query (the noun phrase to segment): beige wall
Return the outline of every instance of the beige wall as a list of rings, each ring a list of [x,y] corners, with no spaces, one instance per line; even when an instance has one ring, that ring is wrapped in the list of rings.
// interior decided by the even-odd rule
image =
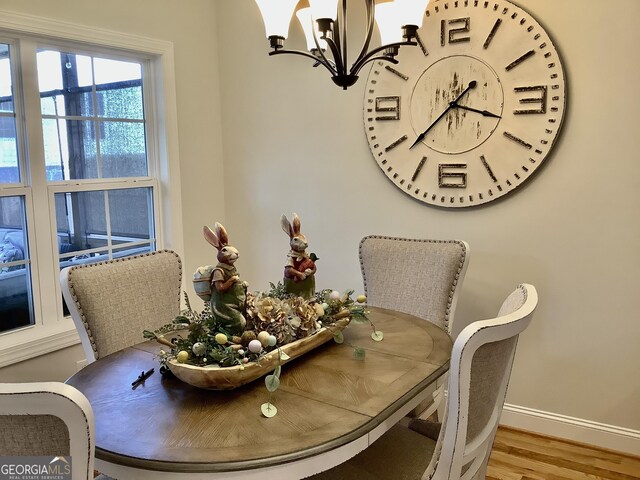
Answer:
[[[362,128],[363,81],[345,93],[334,86],[325,73],[296,57],[269,58],[258,11],[253,0],[191,0],[178,3],[170,0],[98,1],[0,0],[0,8],[82,23],[173,41],[175,46],[186,264],[186,273],[199,264],[213,261],[213,250],[201,241],[200,225],[222,219],[242,254],[237,267],[254,290],[280,278],[288,243],[277,222],[281,213],[297,211],[319,261],[318,287],[362,289],[356,248],[361,237],[372,233],[417,237],[466,239],[472,246],[471,262],[461,294],[455,330],[474,320],[494,315],[503,297],[523,280],[538,286],[541,302],[535,320],[520,341],[508,402],[525,407],[640,430],[639,327],[634,300],[640,288],[639,222],[637,214],[640,168],[635,147],[640,129],[640,92],[634,87],[640,71],[636,49],[640,34],[634,22],[640,11],[638,0],[524,0],[520,2],[548,28],[563,56],[569,83],[569,105],[564,130],[553,156],[535,178],[510,197],[486,208],[451,212],[419,204],[395,188],[378,169],[368,149]],[[58,369],[44,358],[0,370],[0,378],[14,378],[15,372],[24,372],[25,380],[38,380],[38,364],[43,372],[58,371],[62,380],[81,352],[76,346],[55,357],[66,366]],[[303,47],[299,30],[292,31],[291,46]]]
[[[640,72],[637,50],[640,32],[635,23],[640,11],[638,0],[585,1],[581,0],[523,0],[519,1],[548,28],[564,58],[569,84],[569,100],[565,126],[554,155],[543,170],[511,197],[488,207],[462,211],[444,211],[420,204],[394,187],[376,166],[367,145],[362,124],[363,80],[346,92],[336,88],[322,69],[313,69],[306,59],[288,56],[268,57],[261,21],[253,0],[218,2],[222,104],[227,226],[242,255],[237,267],[256,290],[279,279],[288,244],[277,223],[280,213],[298,211],[312,250],[319,255],[317,286],[362,289],[357,253],[360,237],[373,233],[413,237],[460,238],[471,243],[471,262],[460,297],[456,331],[470,321],[494,315],[502,299],[521,281],[535,284],[540,292],[540,308],[529,330],[521,338],[507,402],[520,406],[640,430],[640,329],[636,301],[640,285],[640,228],[637,215],[640,172],[637,149],[640,126],[640,94],[635,85]],[[290,48],[303,47],[297,25],[290,39]]]
[[[84,353],[80,343],[71,347],[60,350],[25,361],[0,369],[0,382],[15,382],[15,383],[42,381],[64,381],[75,373],[86,363]]]

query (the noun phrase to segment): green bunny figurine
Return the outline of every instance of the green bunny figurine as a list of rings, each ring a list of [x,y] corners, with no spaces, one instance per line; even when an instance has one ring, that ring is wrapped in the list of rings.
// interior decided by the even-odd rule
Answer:
[[[217,256],[218,263],[213,270],[211,280],[211,298],[210,303],[214,320],[218,322],[232,335],[241,335],[246,325],[246,320],[243,314],[245,308],[247,283],[241,282],[234,263],[240,257],[237,249],[229,244],[227,232],[221,224],[216,221],[213,232],[208,226],[203,226],[203,234],[208,243],[215,247],[218,251]]]

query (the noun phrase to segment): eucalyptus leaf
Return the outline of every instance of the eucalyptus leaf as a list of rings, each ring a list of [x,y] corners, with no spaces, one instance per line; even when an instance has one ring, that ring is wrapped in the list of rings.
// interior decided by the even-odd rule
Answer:
[[[277,408],[272,404],[268,402],[261,405],[261,411],[264,416],[268,418],[270,418],[276,415],[277,413]]]
[[[285,352],[281,351],[280,352],[280,359],[284,361],[288,360],[291,358]]]
[[[153,332],[148,330],[144,330],[143,333],[143,338],[150,339],[156,339],[157,337],[157,335]]]
[[[384,336],[383,332],[381,331],[375,331],[371,334],[371,338],[375,341],[378,342],[383,340]]]
[[[344,336],[341,330],[333,334],[334,341],[339,344],[342,344],[344,341]]]
[[[352,322],[359,324],[369,323],[369,321],[366,317],[356,316],[352,316],[351,321],[352,319]]]
[[[354,347],[353,355],[356,360],[362,361],[365,359],[366,353],[364,349],[360,347]]]
[[[273,375],[278,378],[279,378],[281,374],[281,367],[279,364],[274,370]]]
[[[280,381],[278,377],[274,375],[267,375],[265,379],[265,384],[268,391],[273,393],[277,390],[280,384]]]

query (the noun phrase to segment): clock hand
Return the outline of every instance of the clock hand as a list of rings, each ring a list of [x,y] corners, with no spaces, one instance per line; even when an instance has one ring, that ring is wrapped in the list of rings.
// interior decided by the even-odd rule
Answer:
[[[464,105],[460,105],[455,102],[454,101],[452,106],[455,108],[458,108],[482,114],[484,116],[497,118],[501,118],[501,116],[492,113],[486,110],[480,110],[470,107]]]
[[[420,134],[415,141],[409,148],[410,150],[416,145],[421,142],[429,131],[453,108],[457,105],[457,101],[461,99],[468,91],[476,87],[477,83],[474,79],[469,84],[457,97],[456,99],[449,103],[449,105],[427,128],[427,129]]]

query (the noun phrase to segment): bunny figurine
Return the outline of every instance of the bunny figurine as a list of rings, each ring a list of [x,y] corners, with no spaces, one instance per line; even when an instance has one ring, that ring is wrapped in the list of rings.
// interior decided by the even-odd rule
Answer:
[[[291,249],[287,257],[288,261],[284,271],[284,287],[286,292],[292,294],[306,298],[312,298],[315,294],[315,278],[316,268],[314,260],[315,254],[306,254],[306,249],[308,245],[306,238],[301,232],[301,226],[299,216],[294,212],[292,224],[290,223],[286,216],[282,214],[281,221],[281,226],[285,233],[289,236]]]
[[[239,253],[237,249],[229,244],[227,232],[221,224],[216,222],[213,231],[207,226],[202,227],[205,240],[218,250],[217,257],[218,263],[213,270],[211,279],[212,293],[210,302],[213,318],[220,323],[231,335],[241,335],[246,325],[246,320],[243,314],[245,307],[247,283],[240,281],[238,273],[234,264],[239,257]]]

